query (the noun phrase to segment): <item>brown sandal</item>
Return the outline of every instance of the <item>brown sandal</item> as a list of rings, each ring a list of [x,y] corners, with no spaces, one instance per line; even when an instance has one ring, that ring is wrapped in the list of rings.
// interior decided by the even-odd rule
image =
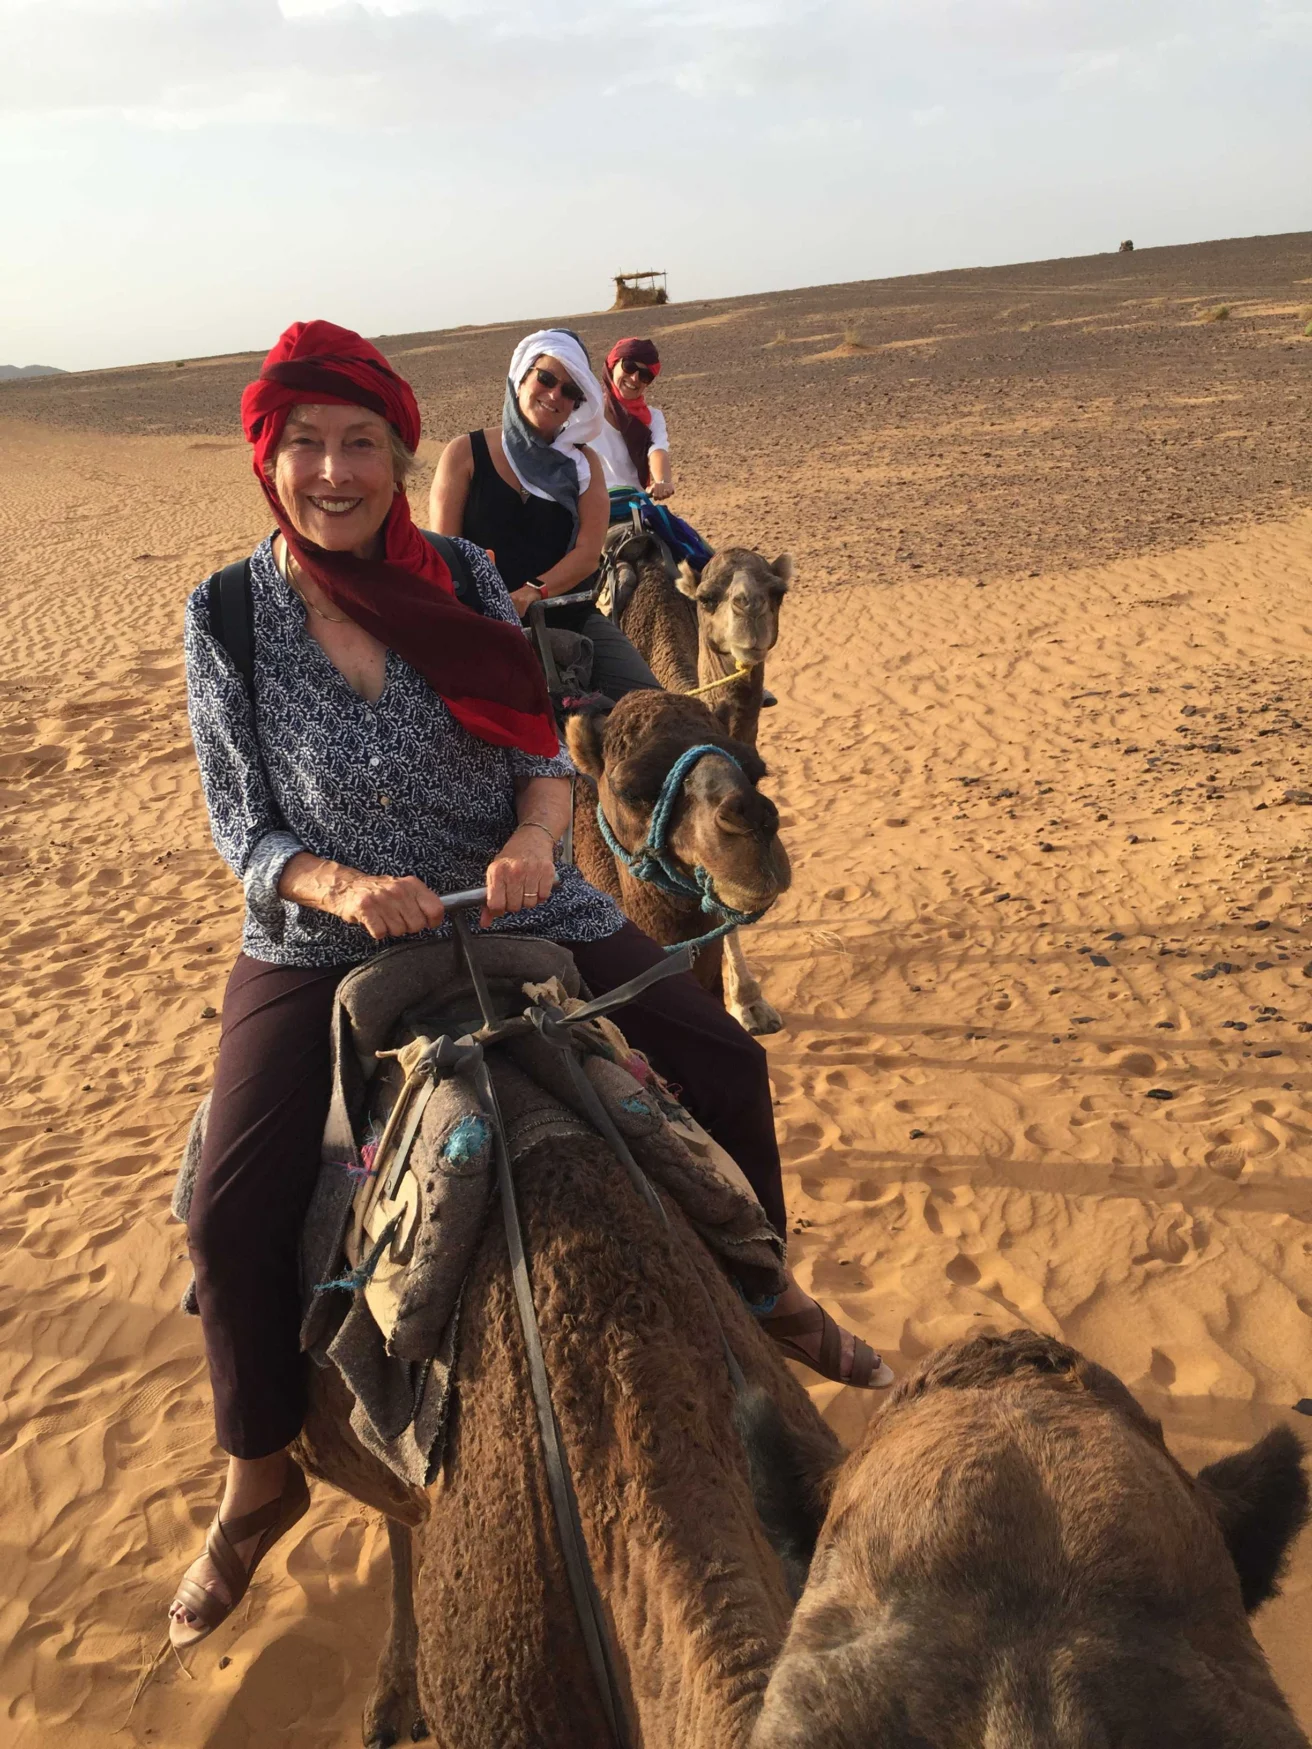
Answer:
[[[302,1469],[289,1457],[287,1477],[279,1496],[254,1511],[223,1523],[216,1514],[207,1536],[206,1552],[229,1594],[230,1602],[195,1581],[184,1577],[170,1606],[169,1637],[173,1646],[182,1651],[198,1643],[222,1624],[242,1600],[261,1561],[278,1540],[306,1513],[310,1502],[309,1490]],[[237,1545],[254,1536],[260,1537],[248,1567],[237,1552]],[[179,1604],[196,1619],[192,1624],[179,1621],[171,1613]]]
[[[832,1381],[860,1389],[883,1389],[894,1383],[894,1375],[877,1352],[855,1335],[851,1374],[845,1378],[842,1373],[842,1331],[823,1307],[816,1304],[807,1311],[764,1319],[762,1327],[789,1357]],[[792,1338],[817,1335],[821,1337],[819,1359]]]

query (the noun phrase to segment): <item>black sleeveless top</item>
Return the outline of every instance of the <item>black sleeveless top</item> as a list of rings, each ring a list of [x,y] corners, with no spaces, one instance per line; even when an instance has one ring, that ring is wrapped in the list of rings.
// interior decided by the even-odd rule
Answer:
[[[514,591],[558,563],[570,549],[574,525],[569,512],[553,500],[521,495],[500,476],[492,460],[484,432],[480,429],[469,433],[474,468],[462,519],[461,535],[492,553],[497,570],[509,591]],[[577,609],[551,609],[548,624],[578,631],[590,610],[587,606]],[[586,591],[593,587],[590,577],[574,587]]]

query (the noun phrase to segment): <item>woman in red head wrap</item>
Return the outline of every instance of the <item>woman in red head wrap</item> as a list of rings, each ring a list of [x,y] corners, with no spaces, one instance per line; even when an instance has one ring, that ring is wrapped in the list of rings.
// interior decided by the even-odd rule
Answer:
[[[262,1553],[306,1509],[306,1485],[285,1450],[301,1424],[305,1388],[298,1339],[297,1239],[316,1178],[329,1089],[329,1020],[337,984],[348,969],[400,939],[444,927],[440,892],[488,887],[481,926],[603,948],[625,921],[573,868],[554,868],[554,847],[569,821],[571,764],[560,748],[542,674],[503,583],[482,549],[463,541],[447,545],[469,576],[463,605],[447,562],[412,523],[404,482],[421,429],[414,392],[362,337],[323,321],[289,327],[241,399],[256,474],[276,527],[243,568],[253,666],[245,678],[234,660],[227,602],[216,574],[190,597],[185,624],[189,712],[215,842],[247,890],[242,949],[227,987],[214,1090],[187,1224],[222,1445],[231,1455],[225,1494],[204,1554],[183,1579],[170,1613],[174,1644],[193,1645],[230,1613]]]
[[[259,377],[242,396],[243,428],[253,447],[253,466],[302,582],[378,641],[412,663],[469,731],[494,744],[552,756],[559,748],[541,671],[525,640],[506,625],[472,615],[457,604],[448,567],[414,526],[403,484],[396,479],[352,503],[315,494],[325,484],[310,469],[304,489],[287,474],[291,490],[285,501],[274,479],[275,457],[317,454],[308,443],[282,444],[289,416],[301,405],[343,406],[366,411],[385,422],[404,452],[413,452],[419,440],[420,419],[413,391],[373,346],[351,331],[321,321],[292,324],[269,355]]]
[[[605,381],[606,401],[604,430],[593,446],[602,461],[609,489],[645,489],[654,501],[668,498],[675,488],[670,467],[667,428],[663,412],[646,404],[646,391],[662,370],[658,351],[652,340],[630,336],[617,342],[607,356]]]

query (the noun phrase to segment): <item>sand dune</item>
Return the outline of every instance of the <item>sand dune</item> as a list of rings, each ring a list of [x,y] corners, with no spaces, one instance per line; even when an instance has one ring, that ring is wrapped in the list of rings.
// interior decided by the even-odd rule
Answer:
[[[800,553],[763,734],[798,882],[752,936],[752,956],[789,1029],[769,1043],[801,1278],[902,1365],[963,1331],[1022,1321],[1063,1336],[1122,1374],[1192,1465],[1256,1437],[1311,1392],[1312,1028],[1312,511],[1267,495],[1246,526],[1237,493],[1214,500],[1216,534],[1171,547],[1133,501],[1134,463],[1114,489],[1138,554],[1109,561],[1096,516],[1072,533],[1040,473],[1014,477],[1013,544],[1048,556],[1012,569],[938,559],[920,535],[954,519],[939,503],[905,537],[921,568],[861,551],[886,507],[874,456],[851,463],[842,391],[805,415],[832,446],[832,476],[775,427],[762,487],[719,482],[709,466],[716,433],[689,421],[686,511],[716,543],[755,538]],[[13,1745],[266,1745],[277,1732],[307,1749],[354,1746],[384,1602],[384,1539],[368,1516],[327,1490],[187,1673],[161,1653],[163,1605],[213,1506],[217,1467],[196,1325],[174,1309],[186,1278],[181,1232],[164,1218],[175,1156],[214,1050],[223,980],[237,939],[237,888],[210,849],[187,737],[177,636],[185,592],[263,533],[263,508],[229,423],[153,436],[35,422],[0,426],[0,587],[7,658],[0,690],[6,915],[3,1044],[0,1493],[5,1561],[0,1696]],[[1306,1539],[1285,1595],[1261,1620],[1278,1677],[1311,1727],[1312,1539]],[[1213,368],[1211,391],[1245,403],[1249,480],[1291,464],[1252,410],[1285,399],[1285,376]],[[746,318],[686,332],[688,368],[739,342]],[[955,498],[999,505],[977,434]],[[819,1385],[816,1394],[846,1436],[871,1408],[853,1393]],[[1061,381],[1040,389],[1064,430],[1079,421]],[[987,556],[989,515],[950,550]],[[927,384],[913,439],[927,445],[938,402]],[[813,291],[806,337],[837,326]]]

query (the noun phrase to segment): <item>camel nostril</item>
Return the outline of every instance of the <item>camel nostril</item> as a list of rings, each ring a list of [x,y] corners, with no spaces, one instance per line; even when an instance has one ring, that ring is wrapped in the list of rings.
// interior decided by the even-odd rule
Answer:
[[[722,803],[716,813],[716,823],[724,831],[738,835],[751,835],[755,829],[752,823],[746,816],[739,798],[733,797]]]
[[[754,790],[746,790],[726,797],[716,810],[716,823],[724,832],[753,837],[767,845],[777,838],[779,822],[777,809],[771,801]]]

